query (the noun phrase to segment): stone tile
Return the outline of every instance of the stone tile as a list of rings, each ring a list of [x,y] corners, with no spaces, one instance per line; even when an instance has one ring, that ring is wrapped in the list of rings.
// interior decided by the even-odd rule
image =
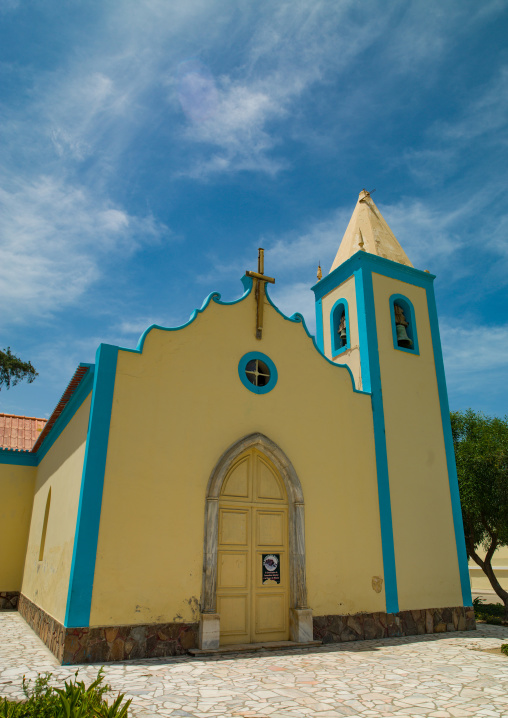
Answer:
[[[369,617],[353,621],[329,617],[323,620],[322,632],[333,639],[323,646],[261,653],[192,658],[188,656],[144,659],[105,665],[105,679],[112,687],[112,695],[122,692],[133,696],[129,718],[153,718],[157,716],[202,718],[216,716],[223,718],[333,718],[343,716],[382,718],[467,718],[502,718],[508,715],[508,658],[498,653],[485,653],[508,641],[507,628],[480,625],[475,633],[460,633],[460,620],[473,621],[467,609],[460,613],[444,610],[432,615],[432,627],[425,612],[412,611],[386,617],[385,635],[394,637],[379,638],[379,622],[372,623]],[[76,667],[59,665],[55,658],[17,612],[0,613],[0,695],[22,698],[21,683],[23,674],[34,678],[38,672],[51,671],[54,682],[72,678]],[[121,629],[108,631],[98,642],[116,652],[115,641],[125,645],[129,639]],[[79,675],[86,683],[95,679],[97,664],[80,666]],[[375,638],[360,642],[334,643],[334,638],[353,636]],[[175,640],[174,627],[169,624],[157,640]],[[153,638],[146,633],[135,638],[139,642]],[[414,631],[414,636],[396,636],[402,631]],[[447,631],[434,630],[441,622]]]

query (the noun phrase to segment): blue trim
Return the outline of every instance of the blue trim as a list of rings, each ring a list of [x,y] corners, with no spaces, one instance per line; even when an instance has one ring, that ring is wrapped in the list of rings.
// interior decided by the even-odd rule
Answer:
[[[251,292],[253,283],[251,278],[244,276],[241,280],[244,287],[244,294],[238,299],[231,302],[225,302],[221,300],[221,294],[217,292],[213,292],[208,295],[200,309],[194,310],[189,319],[185,324],[177,327],[165,327],[154,324],[148,327],[141,336],[135,349],[119,347],[120,350],[135,353],[142,353],[147,335],[154,329],[165,331],[177,331],[185,328],[191,324],[197,317],[197,316],[205,311],[211,301],[222,306],[229,306],[234,305],[244,300]],[[299,313],[295,313],[289,317],[286,315],[274,304],[269,295],[268,287],[265,287],[265,295],[268,302],[275,311],[287,321],[302,325],[308,337],[312,340],[313,344],[319,355],[334,367],[347,370],[351,378],[352,388],[355,393],[369,393],[364,391],[356,389],[352,372],[348,366],[335,363],[326,357],[321,349],[318,345],[315,338],[309,331],[306,325],[304,317]]]
[[[379,375],[379,360],[370,356],[370,343],[367,337],[367,321],[362,325],[361,318],[371,311],[370,305],[366,311],[360,281],[366,269],[426,290],[428,309],[434,356],[450,490],[451,502],[463,603],[466,607],[472,605],[467,556],[465,544],[452,434],[450,420],[448,399],[433,284],[435,275],[363,252],[358,252],[312,288],[318,301],[354,273],[355,279],[361,353],[362,388],[367,391],[373,388],[372,395],[377,464],[385,463],[386,446],[378,452],[378,443],[384,442],[384,419],[379,412],[379,404],[382,411],[382,395],[376,396],[375,386],[378,378],[374,375],[375,364]],[[383,557],[385,556],[385,541],[390,542],[390,535],[384,536],[382,527]],[[385,483],[388,477],[380,477],[378,468],[378,482]],[[385,562],[385,577],[387,589],[387,612],[388,610],[388,585]],[[393,542],[393,530],[391,526],[391,508],[390,511],[390,524],[391,542]],[[377,355],[377,342],[374,342],[375,351]]]
[[[4,464],[24,466],[37,466],[37,455],[29,451],[4,448],[0,448],[0,464]]]
[[[271,391],[276,386],[278,378],[278,373],[274,363],[267,355],[256,351],[245,354],[239,361],[238,368],[239,377],[245,387],[250,391],[256,394],[265,394]],[[270,371],[270,378],[268,382],[265,386],[256,386],[248,380],[245,373],[247,364],[249,361],[259,359],[265,363]]]
[[[83,627],[89,624],[102,498],[116,372],[118,347],[102,343],[97,350],[93,392],[83,469],[70,578],[65,621],[65,627]]]
[[[187,327],[196,319],[198,315],[204,312],[212,300],[218,305],[229,306],[234,305],[240,302],[244,299],[251,293],[253,283],[252,279],[244,275],[241,280],[244,287],[244,292],[242,296],[236,300],[229,302],[222,301],[220,292],[212,292],[207,296],[200,309],[195,309],[192,313],[188,321],[182,325],[175,327],[165,327],[154,324],[149,326],[142,334],[135,350],[122,348],[121,350],[142,353],[145,340],[150,331],[154,329],[165,331],[177,331]]]
[[[335,357],[350,348],[349,312],[348,307],[348,301],[344,298],[339,298],[334,304],[330,313],[330,336],[332,357]],[[346,344],[342,346],[338,346],[338,341],[337,337],[340,320],[341,311],[338,311],[341,305],[345,314],[346,334]],[[337,318],[335,315],[337,311]]]
[[[394,294],[389,298],[390,308],[391,322],[393,343],[396,350],[406,352],[415,355],[419,355],[419,349],[417,329],[416,325],[414,307],[410,300],[402,294]],[[397,336],[394,305],[395,303],[399,304],[404,311],[408,325],[406,329],[407,333],[413,344],[412,348],[407,348],[399,346]]]
[[[362,251],[358,251],[352,257],[342,264],[312,287],[317,301],[337,287],[358,269],[364,268],[376,273],[414,285],[426,288],[434,281],[435,275]]]
[[[315,304],[316,320],[316,335],[315,340],[316,346],[320,352],[324,355],[324,336],[322,308],[322,299],[318,299]]]
[[[339,364],[329,359],[324,353],[318,344],[315,337],[309,332],[303,316],[299,313],[295,313],[289,317],[284,314],[273,302],[269,296],[268,287],[265,287],[265,294],[268,302],[276,312],[282,316],[285,320],[296,323],[301,323],[307,335],[312,341],[314,348],[318,351],[319,355],[335,368],[344,369],[348,371],[351,380],[353,392],[363,394],[369,393],[368,391],[356,389],[353,375],[351,369],[345,364]],[[320,337],[322,342],[323,337],[322,320],[322,314],[321,317]],[[318,320],[316,325],[319,327]]]
[[[459,570],[463,602],[463,606],[472,606],[472,599],[467,556],[464,534],[459,488],[456,467],[447,390],[439,328],[437,310],[433,288],[429,287],[427,291],[427,300],[436,373],[446,456],[448,472],[453,520]]]
[[[357,319],[359,336],[360,358],[362,389],[367,392],[371,393],[371,370],[369,356],[370,356],[369,345],[367,330],[367,319],[368,313],[366,308],[363,281],[363,269],[358,269],[354,271],[356,303],[357,307]]]
[[[378,346],[372,273],[367,270],[360,270],[355,273],[355,281],[357,296],[363,294],[365,304],[362,310],[358,305],[359,324],[363,324],[360,334],[360,352],[363,353],[368,347],[367,356],[370,382],[372,391],[372,404],[375,447],[382,547],[385,587],[386,613],[397,613],[399,609],[392,518],[389,479],[382,390]],[[362,372],[362,385],[364,381]],[[362,345],[362,336],[364,340]]]

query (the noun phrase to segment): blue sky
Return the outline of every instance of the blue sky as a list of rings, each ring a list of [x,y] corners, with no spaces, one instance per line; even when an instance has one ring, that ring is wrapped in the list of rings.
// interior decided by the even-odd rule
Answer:
[[[382,3],[365,0],[235,0],[0,0],[0,338],[0,345],[32,361],[40,375],[35,382],[0,392],[0,411],[48,417],[80,361],[92,361],[100,341],[133,347],[148,324],[180,325],[213,289],[229,300],[241,295],[240,277],[246,269],[255,269],[258,245],[266,248],[266,271],[278,280],[270,295],[285,313],[302,312],[314,330],[313,285],[319,260],[327,273],[362,187],[377,190],[373,198],[415,267],[434,272],[451,409],[470,407],[503,416],[508,413],[508,321],[506,313],[508,274],[508,210],[505,199],[508,162],[508,2],[504,0],[422,0]]]

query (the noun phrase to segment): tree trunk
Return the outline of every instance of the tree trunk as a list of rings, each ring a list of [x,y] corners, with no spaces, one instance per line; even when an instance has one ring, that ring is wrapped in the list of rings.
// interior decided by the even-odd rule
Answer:
[[[491,543],[486,553],[485,559],[483,561],[477,554],[474,546],[470,540],[467,547],[468,552],[472,559],[480,566],[487,577],[491,585],[495,592],[504,604],[505,610],[505,621],[508,621],[508,591],[504,590],[500,584],[495,574],[491,564],[492,557],[498,545],[498,539],[496,533],[491,536]]]

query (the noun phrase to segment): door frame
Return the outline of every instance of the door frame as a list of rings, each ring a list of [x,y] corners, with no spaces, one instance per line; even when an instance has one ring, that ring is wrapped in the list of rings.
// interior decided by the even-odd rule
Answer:
[[[227,449],[220,458],[211,473],[206,491],[205,512],[203,576],[199,633],[199,647],[203,649],[215,649],[219,647],[220,627],[220,616],[216,611],[218,532],[219,500],[223,482],[233,462],[248,449],[255,448],[272,462],[284,482],[288,498],[289,536],[289,568],[290,636],[292,641],[303,642],[312,640],[312,613],[307,606],[307,595],[305,561],[304,501],[301,484],[292,464],[284,452],[276,444],[261,433],[253,433],[241,439]]]

